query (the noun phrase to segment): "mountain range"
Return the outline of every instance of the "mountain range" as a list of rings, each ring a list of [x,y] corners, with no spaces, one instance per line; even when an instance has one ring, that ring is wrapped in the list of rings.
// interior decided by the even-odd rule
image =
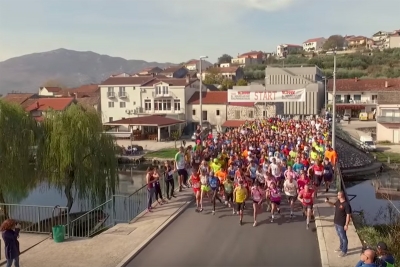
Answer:
[[[76,87],[84,84],[99,83],[108,78],[111,74],[126,73],[133,74],[145,68],[156,66],[164,68],[175,64],[169,63],[147,62],[143,60],[128,60],[118,57],[113,57],[106,55],[101,55],[90,51],[84,52],[70,50],[63,48],[46,52],[30,54],[16,57],[0,62],[0,94],[6,94],[12,92],[37,92],[40,86]]]

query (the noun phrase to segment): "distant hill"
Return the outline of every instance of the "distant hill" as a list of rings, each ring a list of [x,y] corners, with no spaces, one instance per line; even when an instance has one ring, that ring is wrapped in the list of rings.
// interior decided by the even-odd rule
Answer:
[[[36,92],[38,88],[46,83],[60,83],[56,85],[68,87],[76,87],[83,84],[95,83],[99,83],[104,80],[112,74],[125,73],[131,74],[148,67],[157,66],[163,68],[174,64],[170,63],[147,62],[143,60],[128,60],[118,57],[113,57],[106,55],[101,55],[90,51],[84,52],[69,50],[61,48],[53,51],[31,54],[9,59],[0,63],[0,94],[5,94],[13,91],[24,92]]]

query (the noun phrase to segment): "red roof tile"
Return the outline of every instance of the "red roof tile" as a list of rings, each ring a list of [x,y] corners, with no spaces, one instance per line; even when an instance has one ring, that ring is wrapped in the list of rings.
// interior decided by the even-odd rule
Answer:
[[[336,90],[339,92],[350,92],[354,91],[361,92],[372,91],[370,92],[379,91],[400,91],[400,79],[396,78],[397,79],[336,79]],[[327,87],[328,91],[333,91],[333,81],[332,79],[328,81]]]
[[[160,74],[170,74],[174,73],[180,69],[185,67],[179,66],[171,66],[169,67],[168,67],[161,71]]]
[[[111,85],[141,85],[154,79],[154,77],[150,76],[146,76],[144,77],[111,77],[101,83],[101,85],[106,85],[104,86]]]
[[[36,94],[30,93],[10,93],[8,94],[2,98],[5,101],[18,104],[20,105],[22,104],[30,98]]]
[[[132,118],[128,118],[116,121],[105,123],[105,125],[125,125],[144,126],[166,126],[173,125],[181,123],[183,123],[186,121],[178,120],[162,116],[154,115],[149,116],[137,117]]]
[[[225,127],[237,128],[242,126],[246,121],[244,120],[228,120],[224,122],[222,126]]]
[[[322,37],[318,37],[320,38],[314,38],[306,40],[304,43],[307,43],[316,42],[324,38]]]
[[[227,104],[228,102],[228,98],[227,91],[212,91],[208,92],[203,92],[202,95],[202,104]],[[199,104],[200,97],[199,96],[199,92],[195,92],[188,101],[188,104]]]
[[[89,96],[97,94],[99,90],[99,85],[95,84],[89,84],[87,85],[83,85],[79,87],[75,88],[72,88],[64,89],[57,93],[57,95],[68,96],[72,96],[73,94],[77,94],[77,97],[85,95]]]
[[[186,63],[184,64],[187,65],[194,65],[198,63],[199,61],[200,60],[193,59],[191,60],[190,60]]]
[[[252,56],[262,54],[264,53],[261,51],[249,51],[251,52],[244,53],[238,56],[238,58],[246,57],[248,56]]]
[[[74,98],[37,98],[36,101],[24,109],[28,112],[33,110],[44,111],[49,109],[52,109],[58,111],[62,111],[70,105],[74,100]]]
[[[254,107],[255,103],[253,102],[230,102],[229,105],[232,106],[247,107]]]
[[[49,87],[43,86],[45,87],[40,87],[41,91],[43,88],[47,88],[45,89],[49,92],[53,92],[54,93],[58,92],[62,90],[62,88],[58,87]]]

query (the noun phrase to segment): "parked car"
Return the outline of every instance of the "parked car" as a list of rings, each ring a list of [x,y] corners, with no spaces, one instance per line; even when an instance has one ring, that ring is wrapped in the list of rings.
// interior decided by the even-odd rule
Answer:
[[[343,120],[345,121],[349,121],[351,119],[351,115],[347,113],[346,112],[343,116]]]

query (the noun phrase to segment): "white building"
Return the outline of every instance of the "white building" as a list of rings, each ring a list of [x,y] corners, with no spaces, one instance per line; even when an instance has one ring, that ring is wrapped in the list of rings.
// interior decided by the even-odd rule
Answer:
[[[111,77],[99,85],[101,94],[101,100],[103,123],[119,120],[132,117],[154,115],[166,115],[173,118],[180,119],[185,119],[185,111],[187,100],[199,89],[198,79],[182,78],[164,78],[149,76],[144,77]]]
[[[53,87],[47,86],[49,87],[40,87],[39,90],[39,95],[42,96],[54,96],[63,89],[59,87]]]
[[[303,46],[290,44],[281,44],[277,46],[277,48],[276,53],[277,57],[285,57],[291,53],[295,52],[299,52],[303,50]]]
[[[303,43],[303,50],[308,52],[315,51],[319,51],[323,49],[323,46],[326,41],[327,40],[323,37],[318,37],[320,38],[316,38],[310,39],[308,40]]]
[[[193,59],[184,64],[184,66],[190,71],[199,71],[200,69],[200,60]],[[214,65],[213,64],[205,60],[202,60],[201,65],[201,69],[204,70],[205,70],[210,67]]]

